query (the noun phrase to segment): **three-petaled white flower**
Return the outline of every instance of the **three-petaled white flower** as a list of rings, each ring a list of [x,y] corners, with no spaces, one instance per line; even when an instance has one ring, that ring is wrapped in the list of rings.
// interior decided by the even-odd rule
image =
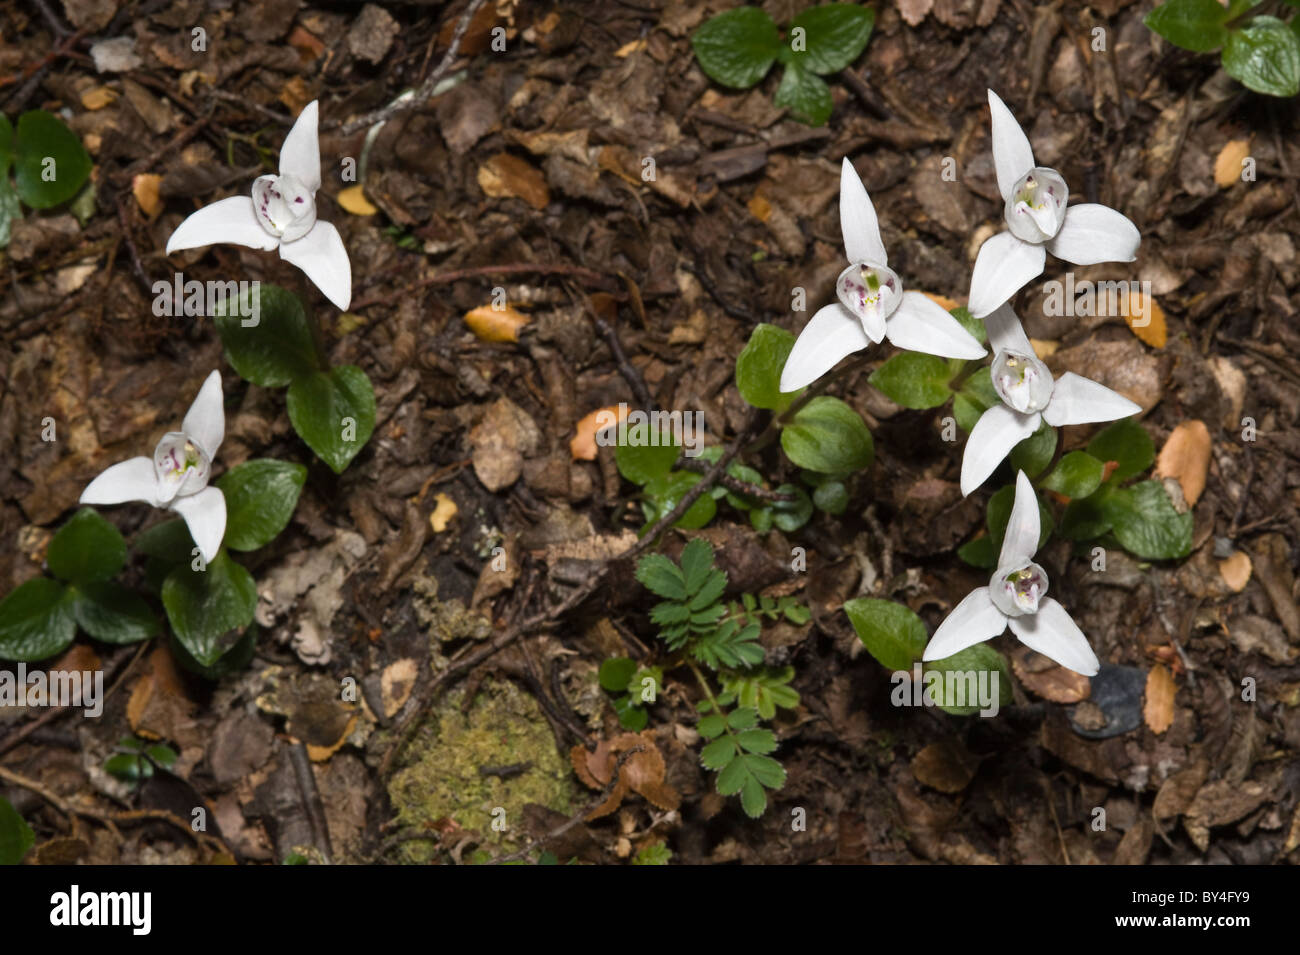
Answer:
[[[156,447],[153,457],[136,457],[110,467],[93,480],[81,495],[80,504],[109,505],[142,500],[155,507],[174,509],[184,519],[206,563],[216,558],[224,535],[227,516],[225,497],[219,488],[208,486],[213,458],[224,437],[224,416],[221,375],[215,369],[207,378],[183,420],[181,431],[166,433]]]
[[[849,265],[837,279],[838,302],[822,308],[811,318],[799,336],[783,368],[779,387],[782,392],[793,392],[822,376],[844,357],[886,338],[901,348],[943,357],[968,359],[981,358],[987,351],[946,310],[918,291],[903,291],[898,275],[889,269],[874,207],[851,162],[845,157],[841,170],[840,215],[842,234]]]
[[[1035,433],[1043,420],[1054,427],[1116,420],[1140,412],[1141,406],[1098,383],[1068,371],[1055,381],[1049,369],[1037,356],[1019,321],[1009,305],[1004,303],[984,320],[994,358],[990,371],[994,387],[1002,402],[987,409],[973,427],[963,454],[960,484],[964,496],[978,488],[1017,444]]]
[[[1090,677],[1099,671],[1099,663],[1085,636],[1059,602],[1047,597],[1048,579],[1042,567],[1033,561],[1040,535],[1039,503],[1030,482],[1023,471],[1018,473],[1013,509],[1005,533],[997,567],[988,586],[975,589],[957,605],[935,632],[923,654],[923,661],[941,660],[969,647],[1000,635],[1009,626],[1022,643],[1069,669]]]
[[[982,318],[1003,303],[1044,270],[1047,252],[1076,265],[1134,261],[1141,237],[1134,223],[1118,212],[1101,204],[1086,203],[1067,208],[1068,190],[1062,177],[1053,169],[1036,166],[1030,143],[1009,109],[992,90],[987,91],[992,118],[992,148],[999,190],[1005,201],[1004,216],[1009,230],[990,237],[980,248],[973,269],[968,306],[974,317]]]
[[[166,253],[218,243],[232,243],[267,251],[278,248],[281,258],[300,268],[333,304],[345,311],[350,305],[351,273],[349,258],[337,229],[330,223],[317,219],[315,197],[321,183],[317,100],[304,108],[284,141],[280,155],[280,176],[264,175],[253,181],[252,196],[229,197],[205,207],[185,219],[167,241]]]

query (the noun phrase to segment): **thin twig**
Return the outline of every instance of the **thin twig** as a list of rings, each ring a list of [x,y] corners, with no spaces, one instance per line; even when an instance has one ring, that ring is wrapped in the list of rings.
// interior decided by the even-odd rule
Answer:
[[[341,131],[343,135],[349,135],[363,128],[385,122],[398,114],[424,105],[430,98],[435,88],[454,63],[459,52],[459,47],[472,20],[486,0],[472,0],[457,24],[447,52],[437,66],[426,78],[412,96],[402,96],[382,108],[363,115],[343,125]]]
[[[618,287],[610,278],[595,271],[578,266],[563,264],[523,263],[471,267],[442,272],[425,278],[411,285],[400,288],[382,295],[371,296],[352,303],[351,312],[375,304],[388,303],[399,297],[406,297],[414,290],[436,285],[448,284],[467,279],[499,275],[534,274],[549,275],[553,274],[571,276],[588,285],[605,290],[614,290]]]
[[[781,503],[795,501],[796,495],[765,488],[723,473],[716,482],[735,493],[761,500]],[[708,470],[709,464],[704,459],[682,456],[676,463],[676,467],[696,473],[703,473]]]
[[[304,809],[312,832],[315,846],[328,865],[333,854],[328,827],[321,797],[305,744],[300,740],[294,740],[289,749],[290,760],[298,787]]]

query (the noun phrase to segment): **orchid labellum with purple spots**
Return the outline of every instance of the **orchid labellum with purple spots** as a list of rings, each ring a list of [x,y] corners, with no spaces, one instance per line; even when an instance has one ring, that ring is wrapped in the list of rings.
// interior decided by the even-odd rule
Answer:
[[[1022,643],[1067,668],[1089,677],[1099,671],[1099,662],[1083,633],[1060,603],[1046,596],[1050,584],[1043,568],[1033,561],[1039,542],[1041,528],[1038,498],[1023,470],[1017,477],[1014,503],[997,564],[988,586],[976,589],[963,599],[937,629],[923,653],[924,662],[942,659],[999,635],[1009,626]]]
[[[279,249],[281,258],[300,268],[334,305],[345,311],[351,303],[351,263],[336,227],[317,218],[315,196],[321,185],[317,100],[305,107],[287,136],[280,152],[280,175],[264,175],[253,181],[252,196],[229,197],[200,209],[182,222],[168,240],[166,253],[218,243],[232,243],[266,251]]]
[[[984,318],[1045,270],[1046,252],[1076,265],[1134,261],[1141,237],[1134,223],[1117,211],[1094,202],[1068,206],[1068,186],[1057,171],[1036,165],[1029,140],[1008,108],[992,90],[987,91],[992,118],[992,148],[999,190],[1005,202],[1004,217],[1009,229],[985,240],[977,255],[970,286],[969,309],[974,318]]]
[[[783,392],[794,392],[821,377],[843,358],[885,338],[902,348],[948,358],[976,359],[985,356],[986,350],[943,308],[918,291],[904,291],[899,277],[889,267],[874,207],[852,164],[845,157],[841,169],[840,212],[842,235],[850,265],[840,274],[836,288],[839,301],[822,308],[811,318],[799,336],[782,370],[779,388]]]

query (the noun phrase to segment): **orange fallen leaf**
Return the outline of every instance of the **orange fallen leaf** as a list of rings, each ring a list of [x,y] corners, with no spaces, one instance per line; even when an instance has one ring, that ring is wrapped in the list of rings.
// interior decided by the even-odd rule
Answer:
[[[446,530],[449,522],[458,513],[458,508],[454,501],[446,494],[441,492],[435,495],[435,507],[429,518],[431,527],[434,533],[441,533]]]
[[[364,195],[363,186],[358,184],[343,189],[338,193],[337,202],[345,211],[358,216],[373,216],[379,211]]]
[[[1172,724],[1174,712],[1173,708],[1176,685],[1170,672],[1164,665],[1156,665],[1148,674],[1145,693],[1146,699],[1143,712],[1146,724],[1156,735],[1165,732]]]
[[[938,294],[922,291],[924,295],[946,310],[951,311],[959,306],[959,303],[952,299]]]
[[[766,223],[771,215],[772,209],[770,202],[763,196],[759,194],[756,194],[748,201],[747,206],[751,214],[761,222]]]
[[[1236,551],[1227,558],[1219,562],[1220,573],[1228,587],[1235,592],[1241,592],[1249,582],[1252,572],[1252,563],[1248,554],[1243,551]]]
[[[490,305],[477,307],[464,315],[464,321],[470,329],[480,340],[490,342],[518,342],[520,329],[530,321],[529,317],[508,305],[500,308]]]
[[[1213,174],[1215,183],[1221,188],[1227,188],[1240,181],[1243,168],[1242,162],[1248,157],[1250,149],[1250,139],[1240,139],[1227,142],[1220,151],[1215,161]]]
[[[1046,656],[1021,645],[1011,653],[1013,672],[1027,690],[1044,699],[1057,703],[1077,703],[1090,697],[1091,682],[1088,677],[1059,665]]]
[[[318,38],[300,26],[295,26],[287,41],[289,45],[298,51],[301,59],[305,62],[309,62],[320,56],[324,50],[324,43]]]
[[[1188,506],[1194,505],[1204,490],[1210,458],[1210,436],[1207,426],[1199,420],[1190,420],[1181,423],[1173,430],[1161,450],[1157,459],[1154,475],[1159,478],[1172,478],[1178,481]]]
[[[118,94],[112,89],[106,86],[99,86],[87,90],[80,95],[81,105],[88,110],[94,111],[101,109],[117,100]]]
[[[1045,360],[1052,355],[1058,350],[1060,345],[1059,341],[1031,338],[1030,343],[1034,350],[1036,356],[1041,360]]]
[[[599,409],[588,414],[577,423],[575,437],[569,442],[572,460],[595,460],[597,456],[596,434],[600,431],[620,423],[630,411],[624,403]]]
[[[601,740],[591,753],[580,743],[571,750],[571,761],[579,778],[592,789],[603,790],[613,781],[608,797],[587,815],[588,821],[608,815],[618,808],[629,790],[640,795],[661,810],[676,810],[680,804],[680,794],[665,781],[666,764],[653,738],[653,733],[647,730],[640,733],[623,733],[611,740]]]
[[[133,195],[142,211],[149,219],[153,219],[162,211],[163,205],[160,195],[161,176],[150,173],[134,175],[132,182]]]
[[[1121,284],[1118,299],[1120,313],[1135,335],[1144,343],[1155,348],[1163,348],[1167,341],[1167,324],[1163,310],[1152,296],[1140,292],[1131,296],[1127,285]]]
[[[477,180],[480,187],[487,196],[494,198],[519,198],[540,211],[549,203],[549,192],[543,174],[525,160],[508,153],[500,153],[488,159],[477,171]]]

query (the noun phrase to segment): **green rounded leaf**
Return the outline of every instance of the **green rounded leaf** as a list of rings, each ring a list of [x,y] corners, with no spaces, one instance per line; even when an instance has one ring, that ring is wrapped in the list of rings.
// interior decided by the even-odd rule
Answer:
[[[672,511],[687,492],[702,480],[701,475],[690,472],[678,471],[652,480],[645,485],[644,491],[653,512],[647,519],[652,522]],[[713,518],[717,510],[717,501],[707,493],[696,499],[675,524],[677,528],[696,529],[706,526]]]
[[[1104,471],[1104,463],[1086,452],[1075,451],[1064,455],[1053,470],[1042,482],[1042,487],[1056,492],[1072,499],[1088,498],[1100,485]]]
[[[928,640],[927,630],[918,615],[902,604],[874,598],[858,598],[845,602],[844,609],[855,631],[866,648],[877,661],[890,670],[907,670],[921,658]]]
[[[89,635],[101,641],[114,644],[128,644],[138,642],[157,635],[160,631],[159,622],[146,601],[137,594],[112,581],[77,584],[75,588],[73,609],[77,624]]]
[[[958,557],[968,564],[974,567],[991,570],[995,569],[998,553],[994,550],[992,536],[985,534],[962,545],[957,551]]]
[[[138,534],[133,545],[135,550],[147,556],[169,563],[190,562],[196,554],[196,546],[184,520],[179,518],[159,523]]]
[[[14,150],[16,191],[24,203],[35,209],[47,209],[73,198],[85,183],[91,171],[91,158],[76,135],[57,116],[42,110],[25,112],[18,120]]]
[[[1196,52],[1208,52],[1223,46],[1227,40],[1229,32],[1224,25],[1229,15],[1227,9],[1216,0],[1171,0],[1157,7],[1145,17],[1144,23],[1152,30],[1176,46]]]
[[[91,507],[83,507],[54,535],[47,552],[47,561],[50,571],[61,580],[78,583],[107,580],[120,571],[126,560],[126,543],[117,528],[103,518]]]
[[[36,578],[23,583],[0,602],[0,659],[25,662],[34,662],[54,656],[67,648],[74,639],[76,628],[72,607],[65,585],[48,578]]]
[[[829,87],[822,79],[796,62],[791,62],[785,68],[774,99],[775,106],[789,109],[796,119],[812,126],[822,126],[829,118],[834,107]]]
[[[1228,74],[1255,92],[1278,97],[1293,97],[1300,91],[1300,37],[1282,21],[1272,16],[1260,15],[1255,17],[1242,29],[1229,31],[1222,54],[1223,67]]]
[[[1102,500],[1110,493],[1109,489],[1085,498],[1072,500],[1063,513],[1060,526],[1060,534],[1068,540],[1090,540],[1101,536],[1111,530],[1111,522],[1102,509]]]
[[[334,368],[328,373],[316,372],[294,380],[287,393],[287,408],[292,425],[308,446],[336,473],[341,473],[366,444],[373,432],[376,418],[375,398],[369,378],[358,366],[350,365]]]
[[[226,300],[215,310],[214,321],[230,364],[244,380],[263,387],[282,387],[318,371],[320,364],[312,332],[302,302],[288,290],[271,284],[261,284],[236,299]],[[255,309],[252,300],[254,294],[257,298]]]
[[[258,459],[246,462],[231,469],[216,482],[226,499],[227,521],[224,544],[231,549],[239,551],[255,550],[269,543],[286,527],[296,507],[307,473],[302,465],[270,459]]]
[[[12,164],[14,156],[14,135],[13,128],[8,118],[0,113],[0,180],[7,180],[9,170]]]
[[[784,393],[779,390],[781,373],[796,340],[793,334],[772,324],[762,323],[755,328],[736,362],[735,381],[741,397],[752,406],[782,412],[799,392]]]
[[[598,679],[602,688],[610,692],[623,693],[627,692],[629,683],[637,670],[637,664],[629,658],[623,657],[605,659],[599,668]]]
[[[943,404],[953,395],[948,383],[951,377],[951,372],[948,362],[941,358],[920,353],[903,351],[894,355],[872,373],[869,378],[870,383],[900,406],[919,410],[937,407]]]
[[[797,466],[821,473],[844,474],[871,466],[874,456],[874,446],[871,434],[859,414],[841,400],[830,396],[818,396],[804,405],[782,431],[781,444],[787,456]]]
[[[1015,445],[1008,457],[1013,470],[1023,470],[1029,478],[1035,478],[1050,464],[1057,446],[1057,431],[1043,420],[1034,434]]]
[[[703,23],[690,38],[699,65],[710,78],[726,86],[743,89],[752,86],[764,77],[781,48],[779,32],[771,17],[760,8],[747,6],[727,11]]]
[[[615,448],[615,460],[620,474],[633,483],[643,486],[653,480],[665,478],[672,469],[680,454],[680,446],[672,440],[671,436],[666,430],[657,435],[651,431],[648,422],[640,422],[629,428],[620,425],[618,432],[618,443]]]
[[[934,694],[938,706],[951,715],[965,716],[980,712],[980,682],[982,677],[985,689],[991,701],[994,692],[999,707],[1012,702],[1011,677],[1005,658],[988,644],[980,643],[965,649],[949,657],[925,664],[925,673],[934,672],[943,674],[945,678],[934,683],[932,691],[930,681],[926,680],[926,692]]]
[[[773,502],[769,510],[772,523],[781,530],[788,533],[798,530],[812,517],[814,506],[806,491],[797,485],[785,484],[775,489],[780,493],[793,495],[793,500],[789,501]]]
[[[1088,453],[1103,462],[1114,461],[1118,466],[1109,477],[1108,482],[1119,483],[1148,469],[1155,460],[1154,444],[1145,429],[1135,420],[1128,418],[1116,422],[1099,432],[1087,446]]]
[[[847,507],[849,499],[847,488],[841,481],[829,481],[819,485],[815,490],[813,496],[813,502],[816,508],[830,514],[837,516],[842,515]]]
[[[1111,524],[1116,538],[1125,549],[1135,556],[1149,560],[1181,559],[1190,553],[1192,544],[1193,518],[1191,511],[1179,515],[1160,481],[1148,480],[1128,488],[1115,490],[1102,498],[1100,505],[1102,514]]]
[[[6,799],[0,796],[0,865],[17,866],[35,843],[35,835],[22,817]]]
[[[211,681],[215,681],[227,676],[244,670],[252,660],[257,642],[258,627],[254,624],[246,629],[242,637],[211,666],[205,666],[198,662],[172,633],[168,642],[169,648],[174,657],[183,669]]]
[[[200,666],[211,667],[239,638],[228,639],[229,634],[252,623],[257,603],[256,585],[247,570],[229,558],[223,549],[203,571],[194,571],[190,564],[182,564],[171,571],[163,583],[162,600],[176,637]]]
[[[793,44],[798,30],[803,30],[804,51],[792,50],[792,61],[816,74],[829,74],[844,69],[860,55],[870,36],[874,23],[874,12],[869,8],[847,3],[834,3],[806,9],[791,22],[787,43]]]
[[[6,175],[0,172],[0,249],[7,247],[11,237],[12,226],[22,218],[21,209],[18,197]]]

